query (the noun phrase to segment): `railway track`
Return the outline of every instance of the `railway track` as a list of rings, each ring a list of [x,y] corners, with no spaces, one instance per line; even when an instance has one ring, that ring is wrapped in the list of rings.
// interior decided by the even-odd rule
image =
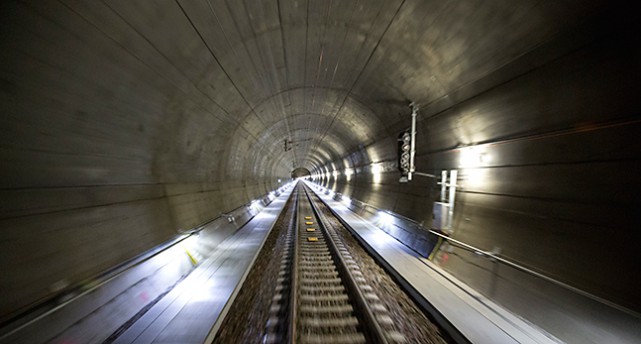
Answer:
[[[380,301],[375,291],[367,282],[358,266],[334,229],[320,209],[323,205],[313,199],[310,191],[300,182],[295,193],[295,214],[286,234],[286,247],[283,252],[278,278],[263,343],[404,343],[406,338],[394,329],[393,322],[386,308]]]

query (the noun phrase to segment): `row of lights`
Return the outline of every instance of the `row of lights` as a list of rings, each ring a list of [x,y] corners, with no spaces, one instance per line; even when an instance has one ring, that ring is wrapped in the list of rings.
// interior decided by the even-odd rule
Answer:
[[[459,151],[459,167],[467,170],[467,176],[468,184],[477,184],[481,183],[485,172],[479,168],[487,166],[492,161],[492,157],[487,151],[487,145],[479,145],[461,148]],[[341,174],[332,162],[332,172],[328,169],[324,172],[316,172],[311,175],[312,179],[327,178],[333,177],[336,181]],[[381,183],[383,170],[382,164],[378,163],[370,164],[370,171],[373,176],[373,182],[377,184]],[[343,172],[348,182],[351,180],[351,176],[355,174],[354,168],[346,168]],[[401,159],[403,162],[408,159]]]
[[[493,157],[487,151],[488,145],[478,145],[461,148],[459,151],[459,166],[464,172],[464,179],[468,186],[477,185],[481,185],[487,182],[487,171],[486,167],[493,161]],[[393,225],[394,221],[394,216],[385,211],[379,211],[377,215],[379,225],[383,227]],[[383,170],[382,165],[378,164],[372,164],[370,170],[374,177],[374,183],[380,183]],[[339,174],[335,169],[332,173],[328,171],[324,173],[314,173],[313,178],[334,176],[335,180]],[[351,205],[352,199],[343,195],[340,201],[347,206]],[[331,197],[334,197],[334,192],[323,187],[319,186],[323,191]],[[345,176],[351,176],[354,172],[349,168],[349,175],[346,169]]]
[[[283,185],[276,190],[272,191],[269,192],[266,197],[270,202],[272,201],[277,197],[276,195],[277,191],[279,194],[284,192],[287,188],[291,186],[292,182],[290,182]],[[261,211],[264,207],[262,203],[262,199],[254,199],[256,200],[252,200],[249,204],[248,207],[252,212],[257,213]],[[280,183],[281,179],[278,179],[279,184]]]
[[[378,225],[383,228],[387,228],[395,224],[395,217],[390,213],[386,211],[380,210],[382,211],[378,211],[376,220]],[[316,184],[316,188],[323,193],[327,194],[330,198],[334,198],[336,194],[334,191],[321,185]],[[344,195],[341,195],[340,202],[346,206],[350,206],[352,202],[352,199]]]
[[[331,173],[328,169],[326,172],[316,173],[312,173],[311,177],[314,179],[323,178],[329,178],[333,177],[336,181],[341,174],[339,170],[334,169]],[[371,165],[370,171],[374,177],[374,183],[380,183],[383,170],[382,165],[377,163]],[[347,181],[351,181],[351,176],[355,174],[355,170],[351,168],[347,168],[342,172],[346,177]]]

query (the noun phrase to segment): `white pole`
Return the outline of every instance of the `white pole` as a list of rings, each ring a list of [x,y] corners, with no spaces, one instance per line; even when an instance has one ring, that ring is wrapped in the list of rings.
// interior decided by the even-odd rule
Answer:
[[[441,176],[441,202],[445,202],[446,200],[447,179],[447,170],[443,170]]]
[[[415,104],[411,104],[412,108],[412,113],[411,134],[410,165],[410,169],[407,177],[408,181],[412,180],[412,174],[415,170],[414,162],[415,160],[415,153],[416,145],[415,141],[416,129],[416,119],[418,108]]]
[[[448,228],[451,235],[453,231],[453,215],[455,202],[455,198],[457,183],[457,170],[450,170],[449,191],[449,200],[448,223]]]

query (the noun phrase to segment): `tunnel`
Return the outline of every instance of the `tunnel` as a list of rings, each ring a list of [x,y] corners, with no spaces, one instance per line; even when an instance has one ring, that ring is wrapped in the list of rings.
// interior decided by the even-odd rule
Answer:
[[[64,304],[64,295],[190,231],[222,217],[232,223],[242,218],[233,211],[252,211],[252,202],[267,198],[294,178],[306,176],[331,197],[348,199],[366,217],[382,210],[413,223],[395,237],[473,290],[567,342],[636,342],[641,336],[640,219],[641,165],[641,43],[637,8],[624,1],[430,1],[410,0],[342,1],[316,0],[245,1],[201,0],[11,1],[1,2],[1,43],[0,258],[0,322],[7,327],[46,303]],[[603,305],[609,312],[627,317],[631,334],[613,321],[600,328],[580,322],[573,330],[538,308],[549,303],[578,314],[595,313]],[[399,134],[415,133],[412,178],[404,181],[399,166]],[[210,240],[220,242],[228,233],[220,230]]]
[[[309,177],[311,176],[311,172],[308,169],[299,167],[299,168],[294,169],[291,173],[291,176],[293,179],[298,178]]]

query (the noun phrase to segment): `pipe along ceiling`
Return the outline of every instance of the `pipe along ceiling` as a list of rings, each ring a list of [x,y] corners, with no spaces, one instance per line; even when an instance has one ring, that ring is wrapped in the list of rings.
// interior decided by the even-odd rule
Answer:
[[[172,237],[178,229],[190,228],[277,188],[296,171],[309,170],[322,184],[351,197],[429,224],[435,181],[421,176],[406,185],[398,182],[396,139],[410,124],[410,101],[418,104],[416,171],[439,175],[441,170],[459,169],[459,184],[453,236],[481,248],[501,247],[503,255],[575,286],[632,309],[641,310],[639,278],[634,277],[639,262],[638,203],[641,148],[638,142],[641,81],[637,13],[614,1],[302,1],[92,1],[62,0],[58,1],[3,1],[1,8],[1,93],[0,242],[2,300],[0,314],[6,318],[54,294],[60,285],[71,285],[116,265]]]

